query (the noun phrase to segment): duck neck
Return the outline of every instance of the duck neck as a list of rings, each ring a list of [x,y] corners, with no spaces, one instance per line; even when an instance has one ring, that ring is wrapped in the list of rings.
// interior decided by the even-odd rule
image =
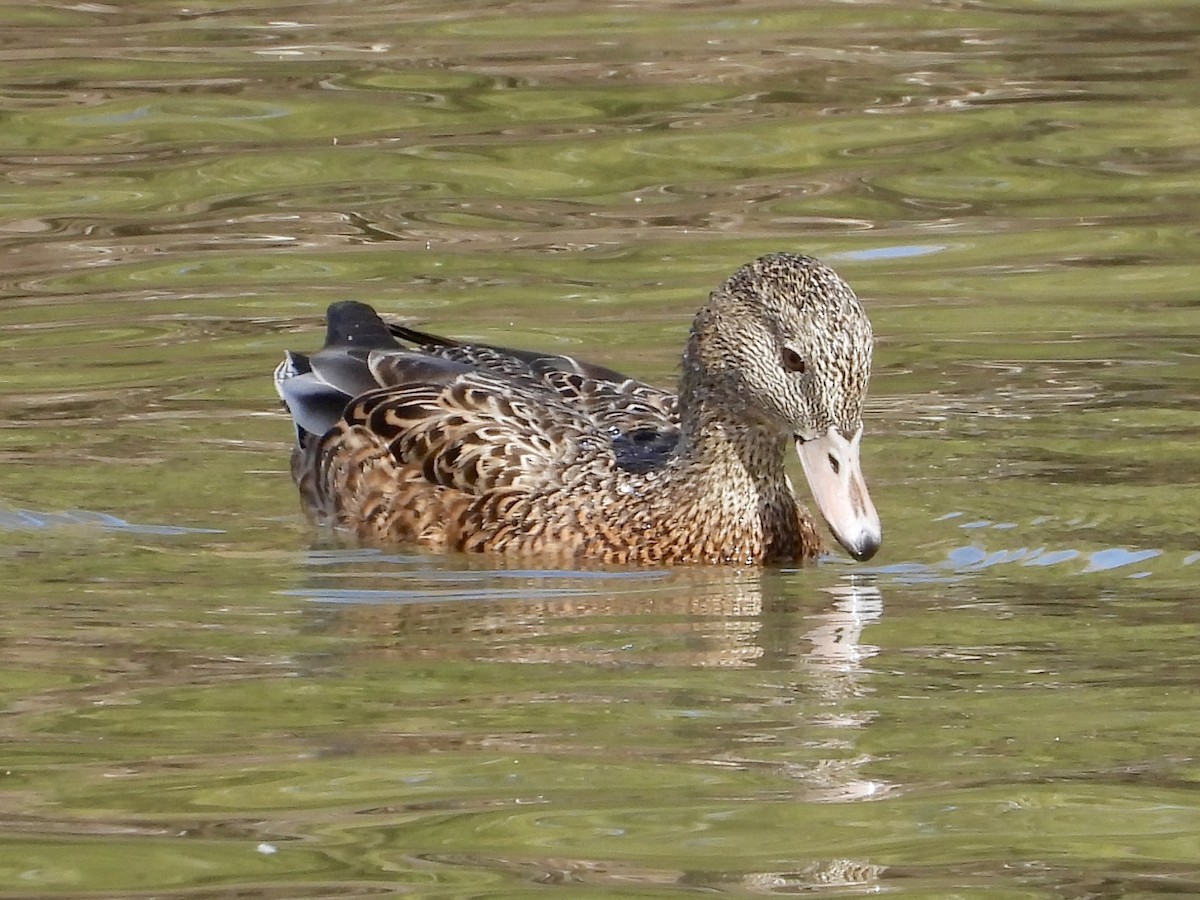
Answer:
[[[662,489],[662,499],[670,509],[667,532],[679,560],[746,564],[794,560],[813,555],[820,544],[810,521],[797,504],[784,469],[786,436],[764,427],[733,422],[703,404],[690,408],[682,422],[683,430]]]
[[[679,465],[688,471],[691,485],[702,484],[725,498],[736,495],[744,496],[753,503],[764,495],[783,490],[790,492],[784,466],[787,441],[786,435],[762,425],[733,422],[711,409],[712,403],[702,401],[684,414],[681,424],[682,431],[676,454]]]
[[[790,493],[783,465],[787,436],[764,422],[740,421],[733,417],[746,412],[744,402],[725,386],[726,379],[715,377],[710,367],[721,364],[722,352],[710,353],[715,313],[706,307],[698,313],[684,354],[679,390],[681,436],[676,453],[677,462],[685,470],[692,485],[705,484],[709,490],[720,495],[725,506],[736,495],[744,496],[752,505],[765,493],[774,493],[782,489]]]

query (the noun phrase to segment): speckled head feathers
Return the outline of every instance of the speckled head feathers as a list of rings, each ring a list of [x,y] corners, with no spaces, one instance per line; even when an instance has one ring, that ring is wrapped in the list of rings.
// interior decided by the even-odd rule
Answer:
[[[869,378],[873,341],[870,323],[854,291],[834,270],[814,258],[790,253],[774,253],[757,259],[739,269],[711,295],[708,305],[697,314],[685,360],[683,393],[695,391],[727,406],[740,403],[751,422],[765,415],[767,424],[809,438],[834,426],[849,437],[861,427],[863,400]]]

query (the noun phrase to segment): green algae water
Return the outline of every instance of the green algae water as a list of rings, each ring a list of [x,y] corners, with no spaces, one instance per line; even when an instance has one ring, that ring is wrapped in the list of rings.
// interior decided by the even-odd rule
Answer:
[[[5,588],[0,640],[0,897],[527,897],[562,888],[584,897],[856,895],[1058,898],[1200,894],[1200,612],[1197,605],[1199,441],[1200,19],[1186,2],[586,4],[556,2],[0,5],[0,560]],[[739,264],[774,249],[811,253],[834,265],[865,300],[879,339],[862,456],[886,541],[869,565],[834,556],[806,570],[525,569],[503,560],[336,547],[306,527],[286,468],[291,429],[269,379],[284,350],[312,348],[327,303],[354,297],[445,334],[575,354],[669,386],[694,308]]]

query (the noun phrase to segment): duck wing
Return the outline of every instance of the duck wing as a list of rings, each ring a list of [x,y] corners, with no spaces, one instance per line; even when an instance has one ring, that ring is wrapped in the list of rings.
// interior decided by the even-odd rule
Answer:
[[[663,463],[679,437],[675,395],[625,377],[614,370],[565,356],[460,342],[383,321],[369,305],[349,300],[329,307],[325,347],[311,355],[289,352],[274,374],[276,388],[295,421],[298,446],[325,455],[351,431],[370,434],[402,466],[433,484],[476,494],[501,487],[529,488],[587,456],[632,472],[645,472]]]
[[[386,326],[392,336],[440,358],[464,363],[536,390],[550,391],[560,400],[592,419],[611,439],[619,466],[634,471],[646,471],[660,464],[673,449],[679,437],[679,418],[677,396],[673,393],[630,378],[612,369],[565,355],[542,353],[487,344],[461,342],[389,322]]]
[[[370,368],[383,386],[356,398],[344,409],[342,429],[369,433],[402,466],[419,473],[426,482],[475,495],[503,488],[534,489],[587,461],[602,468],[615,464],[610,443],[590,419],[541,388],[535,388],[451,361],[430,358],[407,352],[377,352],[370,357]]]

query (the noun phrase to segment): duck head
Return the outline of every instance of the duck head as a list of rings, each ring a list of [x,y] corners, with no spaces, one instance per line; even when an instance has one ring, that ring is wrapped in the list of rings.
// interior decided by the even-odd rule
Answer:
[[[859,449],[863,431],[862,412],[870,373],[873,339],[870,323],[855,293],[834,270],[813,258],[785,252],[762,257],[738,270],[710,296],[709,302],[696,316],[685,359],[681,396],[699,389],[719,407],[735,412],[737,426],[763,429],[794,442],[818,508],[836,539],[857,561],[871,558],[882,543],[881,523],[863,478]]]

